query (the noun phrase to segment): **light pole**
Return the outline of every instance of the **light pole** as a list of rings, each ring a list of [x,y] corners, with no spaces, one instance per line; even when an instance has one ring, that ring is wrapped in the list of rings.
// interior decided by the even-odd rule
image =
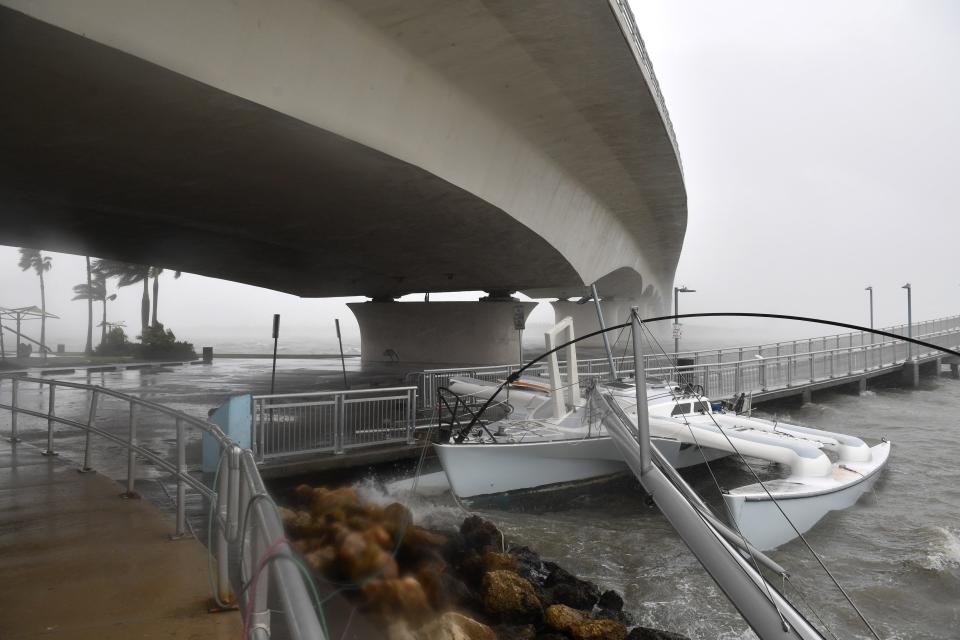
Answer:
[[[678,305],[679,297],[679,293],[691,293],[697,291],[695,290],[687,288],[685,285],[681,287],[674,287],[674,315],[679,317],[679,309]],[[675,367],[677,363],[678,356],[676,355],[679,351],[680,330],[679,319],[675,317],[674,330],[674,341]]]
[[[910,283],[907,283],[901,287],[907,290],[908,319],[907,328],[907,334],[908,338],[912,338],[912,288]],[[912,360],[912,343],[908,343],[908,360]]]
[[[874,329],[874,317],[873,294],[873,286],[867,286],[864,290],[869,292],[869,315],[870,323],[869,325],[871,329]],[[871,333],[871,344],[875,343],[874,342],[874,335],[875,334]]]

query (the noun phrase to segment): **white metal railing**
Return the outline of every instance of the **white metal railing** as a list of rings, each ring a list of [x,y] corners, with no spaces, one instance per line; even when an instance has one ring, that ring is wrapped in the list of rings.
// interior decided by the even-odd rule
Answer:
[[[81,430],[85,434],[81,472],[91,470],[94,435],[127,451],[126,495],[135,496],[139,458],[175,478],[177,487],[174,540],[186,534],[186,493],[189,488],[207,500],[216,562],[216,597],[220,603],[233,604],[232,572],[248,596],[240,605],[249,622],[248,638],[261,640],[270,636],[270,610],[280,611],[291,637],[305,640],[326,637],[311,598],[311,586],[284,534],[283,525],[261,479],[252,452],[235,444],[215,425],[149,401],[98,386],[56,380],[19,377],[0,377],[0,408],[10,411],[10,442],[20,442],[25,419],[46,426],[46,446],[43,455],[57,455],[55,424]],[[200,478],[190,473],[186,461],[186,446],[191,433],[210,435],[221,449],[215,487],[208,487]],[[164,419],[176,430],[173,453],[159,451],[158,439],[138,436],[138,427],[149,414],[152,426]],[[289,561],[273,561],[273,556],[287,556]]]
[[[647,369],[647,378],[664,381],[680,379],[703,386],[705,396],[721,398],[741,393],[760,393],[807,385],[899,366],[911,358],[919,359],[936,356],[941,352],[916,347],[911,353],[910,344],[900,341],[888,340],[872,344],[777,356],[755,358],[739,361]],[[925,341],[944,347],[956,347],[960,342],[960,331],[922,336]]]
[[[398,442],[415,443],[417,389],[414,385],[401,387],[293,394],[281,394],[254,396],[252,400],[253,432],[253,448],[258,460],[262,461],[275,457],[325,452],[338,454],[352,448]]]
[[[848,332],[799,340],[717,349],[691,351],[669,354],[670,358],[693,360],[693,364],[745,361],[758,355],[764,357],[777,356],[869,345],[888,338],[877,336],[868,332]],[[913,323],[913,337],[917,339],[947,333],[960,331],[960,315]],[[906,323],[880,329],[889,333],[904,336],[909,334]],[[645,366],[658,366],[657,360],[664,360],[662,353],[660,356],[647,355]]]
[[[662,354],[645,354],[645,366],[650,377],[664,378],[674,374],[673,362],[680,362],[679,371],[698,384],[702,384],[708,396],[721,397],[730,394],[802,385],[839,376],[841,371],[853,372],[892,366],[904,362],[911,349],[909,343],[876,336],[867,332],[852,332],[802,340],[729,348]],[[522,365],[520,364],[434,369],[408,374],[407,381],[417,387],[418,410],[426,410],[436,405],[438,388],[447,387],[452,377],[470,377],[493,382],[502,382]],[[952,316],[913,324],[913,337],[937,344],[945,337],[960,335],[960,316]],[[577,359],[580,378],[603,377],[610,373],[607,358]],[[633,374],[633,356],[614,357],[618,373]],[[546,365],[538,363],[524,373],[529,376],[546,376]],[[898,335],[908,336],[906,324],[882,329]],[[560,362],[561,373],[566,375],[566,364]]]

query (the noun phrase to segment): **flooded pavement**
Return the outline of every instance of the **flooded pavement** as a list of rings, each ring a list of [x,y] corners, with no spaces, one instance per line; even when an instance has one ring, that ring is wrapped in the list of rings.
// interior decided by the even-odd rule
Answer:
[[[265,358],[215,360],[213,364],[163,366],[132,370],[91,372],[79,370],[72,374],[48,376],[59,381],[100,386],[158,404],[204,420],[211,411],[234,395],[270,393],[272,360]],[[337,390],[343,387],[340,359],[278,359],[275,386],[277,393]],[[176,427],[174,418],[156,411],[141,407],[137,427],[137,443],[172,463],[176,461]],[[138,458],[136,474],[138,492],[169,514],[175,513],[176,484],[165,471]],[[125,446],[95,435],[92,439],[90,467],[118,483],[126,483],[128,458]],[[98,401],[96,426],[106,432],[126,440],[129,426],[129,404],[103,395]],[[83,463],[86,438],[83,429],[55,423],[53,431],[53,450],[65,461],[79,468]],[[58,386],[55,395],[55,412],[58,417],[85,423],[89,412],[90,395],[87,391]],[[361,370],[359,358],[346,358],[346,367],[350,384],[380,384],[402,379],[402,374],[385,367]],[[49,385],[19,381],[17,407],[46,414],[49,406]],[[18,419],[19,437],[38,451],[47,447],[47,420],[20,413]],[[201,434],[196,428],[186,428],[188,470],[210,485],[214,478],[200,472]],[[206,509],[202,497],[188,490],[188,523],[198,536],[205,539]],[[0,402],[10,405],[12,388],[11,378],[0,378]],[[9,412],[3,410],[0,414],[0,433],[7,437],[11,428]],[[31,377],[40,377],[37,371],[31,371]]]

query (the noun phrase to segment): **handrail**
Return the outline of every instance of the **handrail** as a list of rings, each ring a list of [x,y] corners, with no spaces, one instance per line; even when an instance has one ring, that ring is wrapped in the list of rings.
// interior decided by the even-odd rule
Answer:
[[[11,404],[0,403],[0,409],[10,410],[10,441],[20,442],[18,418],[21,414],[47,420],[47,454],[53,455],[54,425],[58,424],[82,430],[87,433],[82,471],[90,471],[91,433],[125,447],[128,453],[127,496],[135,495],[137,454],[175,477],[177,484],[175,529],[172,540],[186,536],[186,487],[191,488],[207,499],[210,512],[217,571],[215,600],[229,606],[234,600],[229,568],[236,567],[240,583],[251,596],[239,605],[247,619],[248,639],[262,639],[270,636],[270,590],[275,589],[290,637],[300,640],[326,637],[320,618],[311,598],[312,586],[285,534],[281,520],[260,476],[251,450],[239,448],[218,426],[156,403],[96,385],[0,374],[0,383],[11,381]],[[137,443],[136,430],[140,407],[156,411],[176,421],[176,463]],[[188,472],[186,461],[186,426],[191,426],[212,437],[220,449],[216,488],[209,487]],[[127,438],[95,426],[99,397],[112,397],[126,402],[129,408]],[[59,387],[85,391],[91,395],[86,423],[56,414],[56,391]],[[18,406],[19,390],[24,383],[47,387],[48,408],[45,412]],[[271,561],[277,555],[286,557],[287,561]]]
[[[760,355],[765,363],[772,368],[793,362],[803,363],[811,358],[843,358],[844,354],[865,354],[864,358],[873,357],[872,353],[879,353],[878,362],[871,368],[892,366],[902,361],[897,356],[897,350],[908,344],[901,340],[886,338],[880,341],[855,343],[854,336],[868,335],[859,331],[786,342],[675,353],[645,355],[646,367],[653,374],[674,370],[678,359],[693,359],[693,364],[680,364],[679,369],[685,372],[696,370],[689,367],[703,368],[713,376],[716,369],[745,369],[760,362],[753,354]],[[424,410],[435,405],[436,386],[445,382],[445,378],[456,375],[505,378],[523,365],[517,364],[435,368],[408,374],[408,381],[417,381],[420,409]],[[914,323],[914,335],[920,339],[960,334],[960,314]],[[608,372],[609,366],[606,358],[578,359],[578,366],[581,376],[596,375],[602,377]],[[632,356],[615,357],[620,373],[627,373],[633,370],[628,363]],[[884,329],[889,332],[906,332],[906,325],[898,325]],[[826,347],[829,342],[846,340],[847,345]],[[824,348],[813,350],[799,350],[798,345],[810,349],[815,344],[822,344]],[[884,361],[885,352],[893,349],[891,362]],[[786,353],[766,354],[762,352],[774,349]],[[798,384],[788,376],[787,387]],[[667,367],[659,364],[665,359],[671,363]],[[735,355],[734,360],[724,360],[724,356]],[[761,387],[766,386],[766,380],[762,380]],[[816,378],[811,374],[810,383]],[[835,377],[832,372],[826,378]]]
[[[255,395],[253,400],[259,400],[279,398],[332,396],[348,394],[364,395],[369,394],[376,393],[397,392],[401,391],[405,393],[411,390],[415,390],[417,386],[411,385],[409,386],[383,387],[328,391],[296,393]]]
[[[255,459],[260,463],[270,459],[326,453],[343,454],[349,449],[403,442],[409,445],[415,444],[416,418],[418,387],[412,385],[364,389],[280,394],[253,396],[251,402],[252,430],[252,442]]]

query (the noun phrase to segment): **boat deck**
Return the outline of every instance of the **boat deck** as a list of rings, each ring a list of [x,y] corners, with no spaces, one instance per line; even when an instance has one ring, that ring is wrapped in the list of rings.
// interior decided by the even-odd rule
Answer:
[[[45,458],[36,447],[22,443],[12,445],[4,438],[0,443],[0,638],[7,640],[38,638],[104,639],[155,638],[229,638],[240,636],[241,622],[238,612],[210,614],[206,606],[209,595],[206,549],[195,539],[169,540],[173,523],[147,501],[120,499],[121,487],[101,474],[78,474],[76,467],[58,458]]]

